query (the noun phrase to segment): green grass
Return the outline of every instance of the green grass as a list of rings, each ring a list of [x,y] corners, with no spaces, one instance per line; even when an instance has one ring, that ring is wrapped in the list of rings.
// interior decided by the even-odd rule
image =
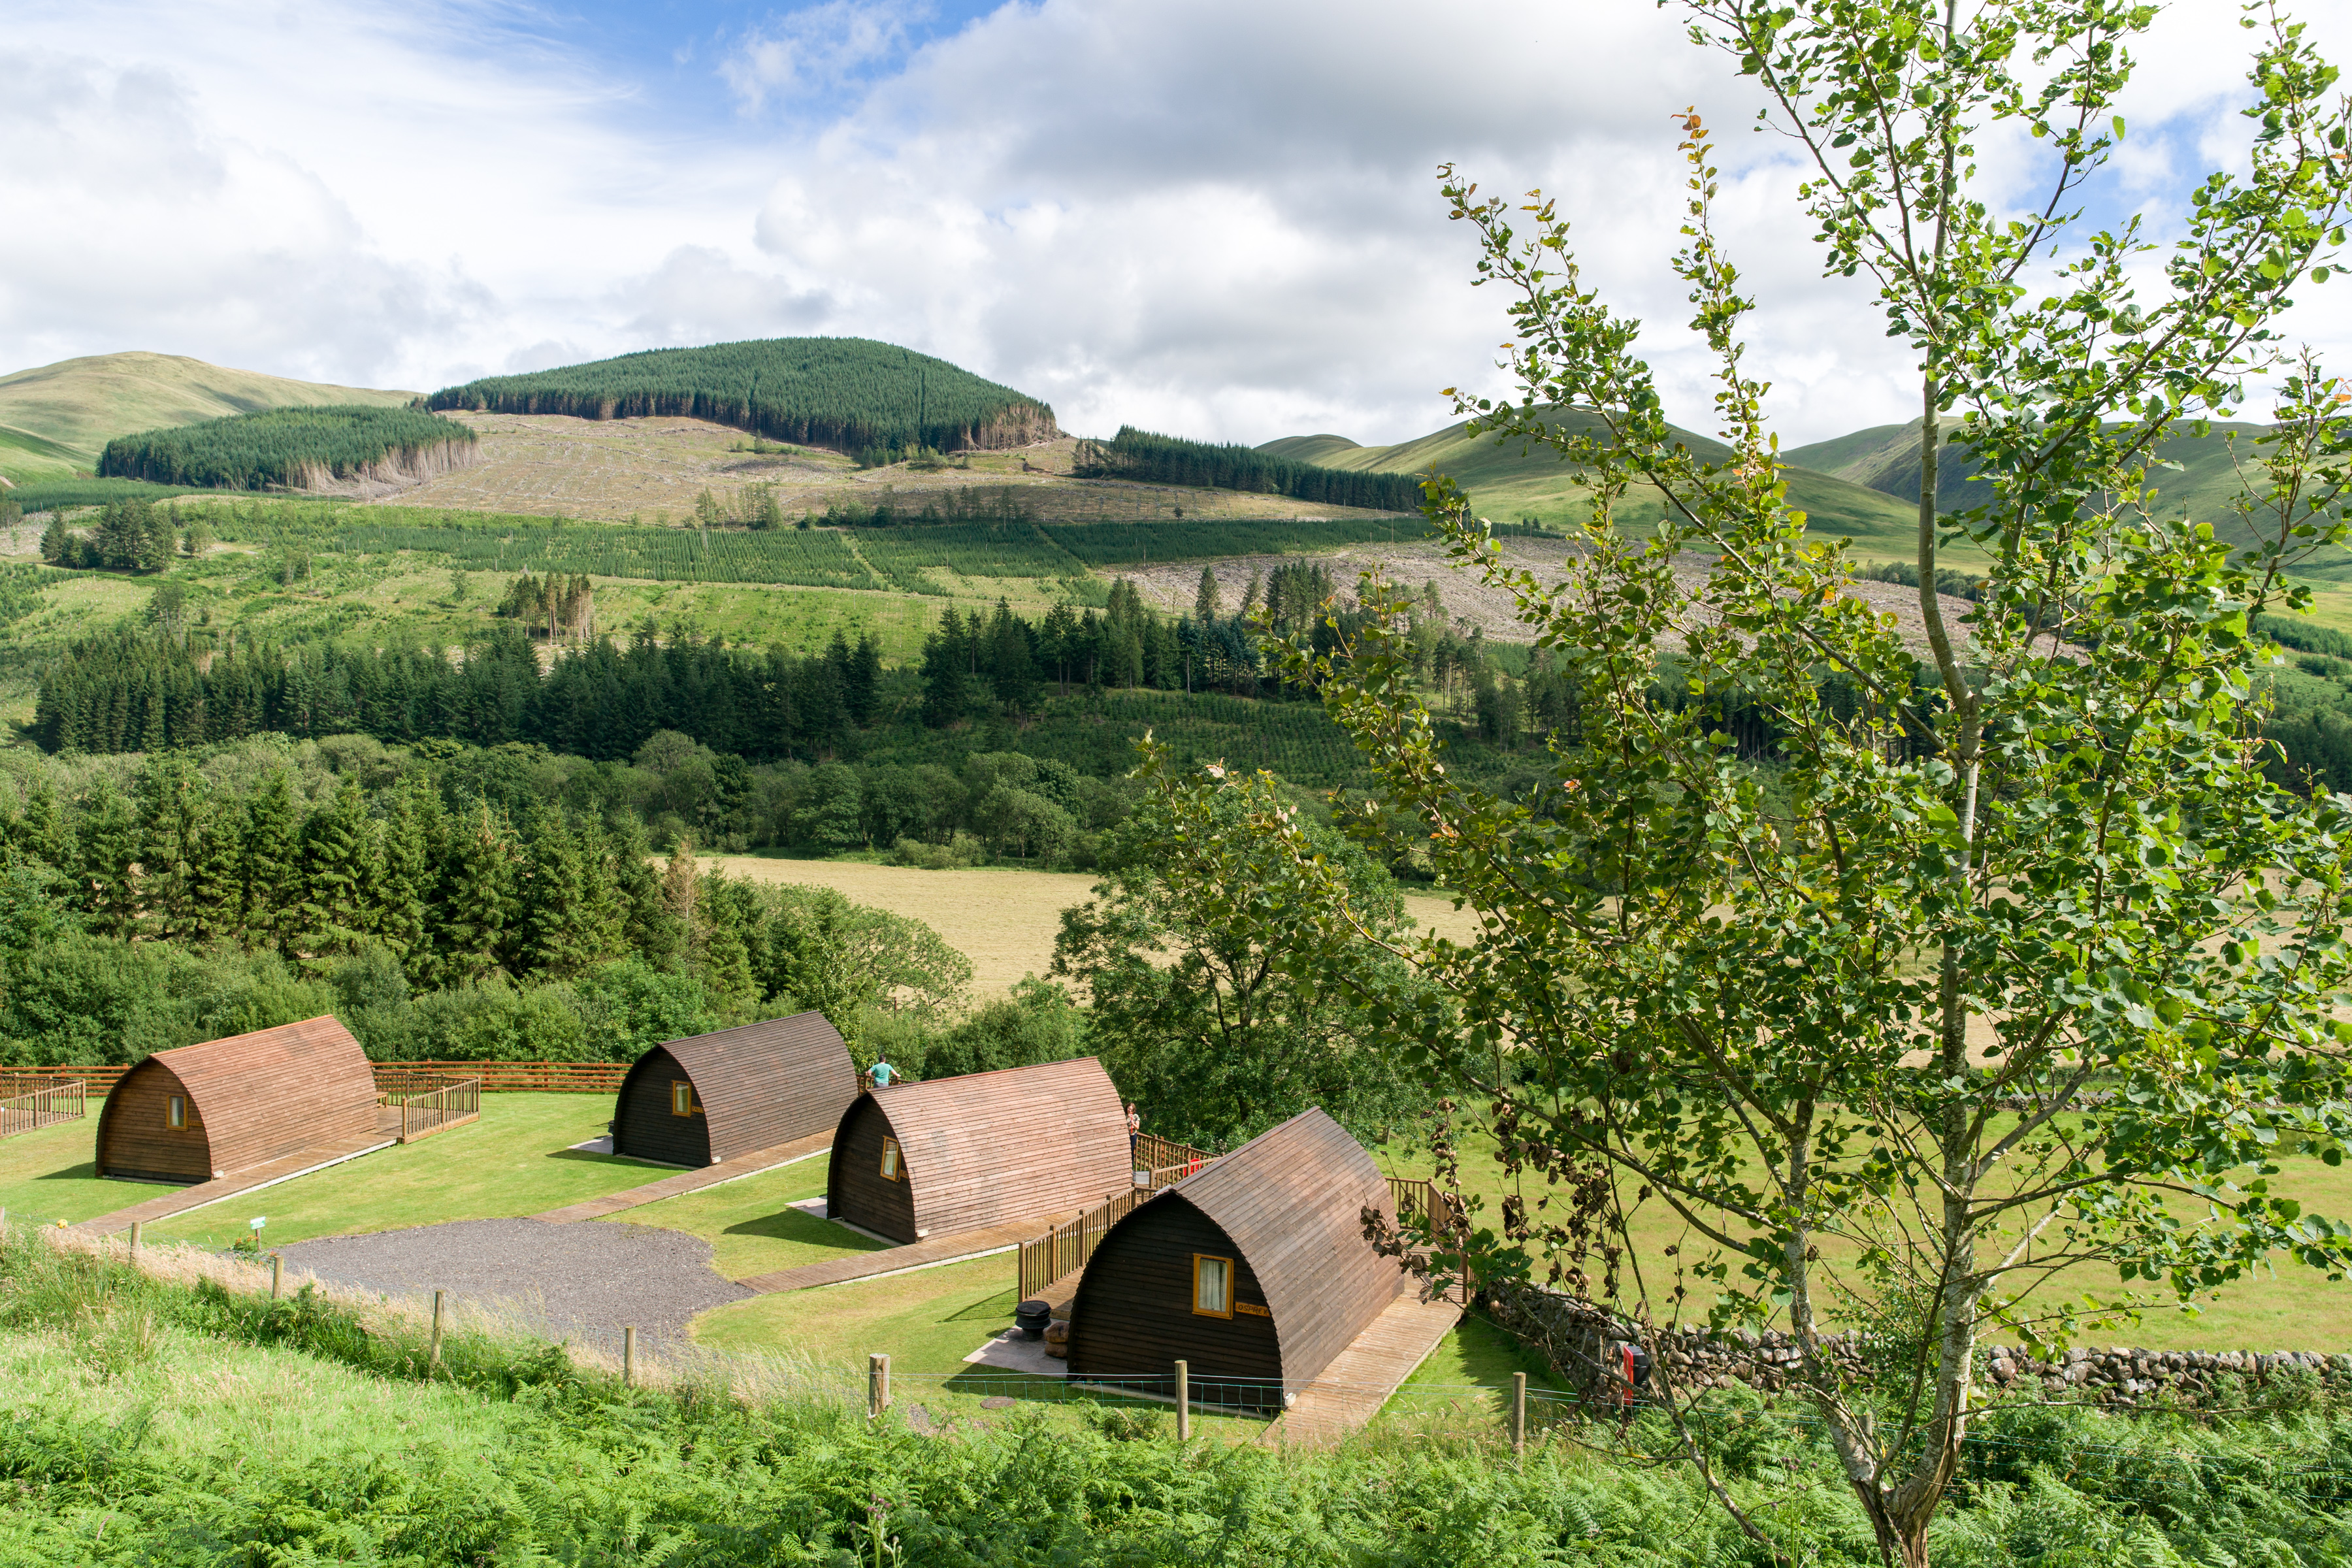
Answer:
[[[2321,1273],[2281,1258],[2275,1270],[2250,1278],[2198,1301],[2200,1311],[2187,1314],[2165,1303],[2147,1308],[2138,1321],[2095,1331],[2085,1337],[2100,1344],[2123,1343],[2157,1350],[2304,1350],[2333,1352],[2352,1350],[2352,1280],[2330,1281]],[[2352,1215],[2352,1168],[2326,1166],[2314,1158],[2282,1161],[2284,1174],[2271,1179],[2273,1190],[2301,1200],[2307,1210],[2342,1220]],[[1673,1263],[1663,1251],[1670,1244],[1683,1247],[1685,1262],[1695,1261],[1706,1244],[1683,1227],[1662,1203],[1654,1200],[1635,1215],[1633,1242],[1654,1293],[1670,1288]],[[1493,1156],[1473,1136],[1464,1139],[1462,1166],[1465,1191],[1486,1200],[1474,1223],[1492,1228],[1499,1225],[1501,1200],[1510,1189]],[[2041,1287],[2032,1300],[2044,1310],[2089,1291],[2111,1299],[2126,1293],[2110,1272],[2080,1268]],[[1400,1176],[1427,1176],[1432,1170],[1424,1153],[1395,1145],[1373,1150],[1384,1170]],[[1524,1193],[1531,1205],[1541,1192],[1540,1181],[1529,1177]],[[2194,1216],[2184,1205],[2177,1210],[2185,1219]]]
[[[163,1189],[130,1183],[102,1180],[94,1175],[94,1142],[100,1101],[93,1097],[84,1119],[0,1140],[0,1205],[12,1220],[44,1223],[63,1219],[75,1223],[116,1210],[158,1194]]]
[[[794,1203],[825,1194],[829,1156],[822,1153],[776,1170],[609,1215],[611,1223],[654,1226],[682,1231],[711,1242],[714,1268],[724,1277],[735,1279],[884,1248],[887,1244],[791,1206]]]
[[[500,1093],[484,1095],[481,1119],[411,1144],[395,1146],[285,1184],[215,1205],[152,1227],[156,1238],[221,1247],[247,1234],[250,1217],[267,1215],[266,1242],[276,1244],[470,1219],[525,1215],[650,1183],[674,1173],[667,1168],[568,1148],[603,1133],[613,1111],[610,1097],[597,1094]]]
[[[336,404],[406,405],[414,394],[315,384],[218,366],[184,356],[135,352],[79,358],[0,375],[0,424],[48,444],[21,458],[22,447],[0,447],[0,471],[13,478],[68,477],[74,469],[90,470],[108,439],[132,432],[270,408]],[[60,474],[58,450],[70,455],[70,463]]]

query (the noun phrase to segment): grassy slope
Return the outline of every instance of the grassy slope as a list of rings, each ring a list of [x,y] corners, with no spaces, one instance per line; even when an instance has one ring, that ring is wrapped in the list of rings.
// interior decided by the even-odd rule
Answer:
[[[331,403],[394,405],[408,403],[414,393],[315,384],[210,364],[183,356],[135,352],[74,359],[0,376],[0,471],[12,479],[62,477],[90,468],[107,440],[117,435],[267,408]],[[39,445],[19,441],[19,432]]]
[[[1550,451],[1470,437],[1465,422],[1394,447],[1362,447],[1331,435],[1288,437],[1265,444],[1264,450],[1343,468],[1423,472],[1434,468],[1451,476],[1470,493],[1475,510],[1498,521],[1530,514],[1554,523],[1582,515],[1582,492],[1572,472]],[[1853,541],[1857,553],[1869,560],[1903,554],[1913,520],[1898,501],[1862,485],[1807,468],[1788,475],[1791,501],[1810,514],[1815,529]],[[1715,459],[1729,455],[1724,444],[1687,431],[1679,433],[1692,451]],[[1645,503],[1635,500],[1629,511],[1637,521],[1646,515]]]

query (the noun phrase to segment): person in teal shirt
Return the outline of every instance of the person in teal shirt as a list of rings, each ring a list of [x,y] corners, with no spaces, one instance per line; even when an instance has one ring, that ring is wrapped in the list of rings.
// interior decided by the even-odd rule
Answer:
[[[878,1058],[869,1070],[869,1078],[874,1088],[878,1089],[889,1087],[895,1076],[895,1070],[886,1058]]]

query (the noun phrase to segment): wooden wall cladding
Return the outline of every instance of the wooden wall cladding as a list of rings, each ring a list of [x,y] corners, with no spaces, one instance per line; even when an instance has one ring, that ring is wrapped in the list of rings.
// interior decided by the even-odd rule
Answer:
[[[1255,1272],[1240,1248],[1225,1231],[1171,1189],[1127,1215],[1099,1244],[1072,1301],[1068,1364],[1072,1377],[1168,1376],[1178,1358],[1185,1360],[1199,1398],[1223,1403],[1251,1403],[1241,1390],[1207,1387],[1222,1378],[1266,1384],[1270,1401],[1285,1378],[1279,1337]],[[1192,1258],[1199,1253],[1235,1259],[1234,1315],[1228,1320],[1192,1311]]]
[[[169,1068],[152,1057],[123,1075],[108,1098],[101,1111],[96,1146],[96,1167],[98,1175],[191,1184],[210,1180],[213,1168],[201,1108]],[[168,1100],[174,1095],[189,1100],[186,1129],[174,1131],[167,1123]]]
[[[634,1067],[616,1099],[614,1153],[682,1166],[701,1167],[712,1163],[707,1113],[680,1117],[672,1113],[672,1083],[691,1079],[665,1047],[656,1047]]]
[[[709,1164],[834,1130],[858,1092],[858,1075],[841,1036],[823,1015],[814,1011],[705,1035],[671,1040],[656,1048],[694,1085],[703,1110],[703,1150],[698,1157],[676,1163]],[[623,1084],[620,1100],[627,1102],[652,1057],[648,1052]],[[661,1089],[665,1115],[668,1090],[665,1079]]]
[[[331,1016],[158,1053],[117,1086],[117,1092],[155,1063],[180,1083],[189,1099],[191,1121],[201,1121],[210,1167],[190,1180],[208,1179],[214,1172],[235,1173],[319,1143],[373,1137],[376,1127],[376,1094],[371,1067],[356,1040]],[[144,1114],[131,1100],[119,1111],[112,1093],[101,1116],[100,1148],[111,1160],[110,1131],[118,1119],[132,1127]]]
[[[892,1134],[889,1121],[871,1096],[861,1096],[843,1119],[834,1141],[828,1172],[827,1214],[897,1241],[908,1244],[918,1239],[913,1194],[908,1180],[887,1181],[879,1174],[884,1139]]]
[[[1280,1378],[1293,1391],[1310,1382],[1407,1288],[1407,1278],[1392,1259],[1380,1258],[1363,1234],[1362,1213],[1367,1207],[1395,1220],[1388,1184],[1368,1152],[1319,1109],[1311,1109],[1261,1135],[1124,1216],[1099,1245],[1074,1298],[1071,1364],[1076,1369],[1081,1333],[1086,1335],[1088,1362],[1108,1376],[1123,1359],[1160,1353],[1158,1339],[1127,1349],[1118,1338],[1130,1320],[1150,1326],[1157,1320],[1134,1317],[1122,1307],[1167,1289],[1162,1275],[1181,1264],[1189,1277],[1190,1243],[1152,1240],[1160,1228],[1180,1238],[1189,1208],[1229,1238],[1259,1295],[1243,1291],[1239,1300],[1263,1301],[1279,1346]],[[1099,1323],[1081,1324],[1087,1300],[1098,1297],[1117,1304]],[[1121,1270],[1136,1270],[1144,1282],[1129,1287],[1119,1280]]]
[[[1090,1058],[894,1086],[859,1097],[878,1106],[902,1147],[918,1235],[939,1236],[1090,1207],[1131,1186],[1132,1166],[1121,1100],[1099,1061]]]

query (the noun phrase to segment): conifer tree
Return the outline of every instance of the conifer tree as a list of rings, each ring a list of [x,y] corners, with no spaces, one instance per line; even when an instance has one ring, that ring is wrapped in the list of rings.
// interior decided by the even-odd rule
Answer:
[[[184,940],[195,935],[201,905],[199,887],[207,853],[205,827],[209,815],[203,779],[183,756],[152,758],[133,782],[139,814],[139,861],[142,875],[141,895],[145,922],[154,934],[169,940]]]
[[[532,806],[523,821],[521,847],[515,873],[515,921],[509,968],[514,973],[545,979],[571,978],[598,957],[594,930],[583,921],[590,902],[587,875],[580,843],[559,810],[541,803]]]
[[[1203,566],[1197,589],[1193,612],[1195,620],[1205,626],[1220,619],[1220,588],[1213,568]]]
[[[411,778],[395,789],[380,830],[371,932],[401,956],[414,981],[423,973],[430,954],[427,932],[428,904],[433,889],[432,844],[440,807],[437,795]]]
[[[354,780],[344,779],[331,801],[310,813],[302,828],[299,942],[305,951],[314,954],[352,952],[359,946],[372,923],[373,897],[370,888],[375,858],[367,812]]]
[[[68,868],[70,841],[65,823],[48,783],[45,779],[34,787],[18,823],[16,842],[26,853],[61,871]]]
[[[247,943],[251,946],[278,945],[290,939],[299,920],[299,824],[286,772],[275,769],[247,801],[242,835],[243,851],[241,869],[243,921]]]
[[[91,928],[105,935],[130,936],[138,910],[139,893],[133,872],[142,842],[134,804],[125,799],[101,773],[80,803],[80,819],[77,826],[77,878]]]
[[[508,924],[511,883],[510,853],[503,826],[486,805],[478,804],[447,821],[438,855],[436,898],[433,914],[434,972],[436,984],[446,986],[478,980],[499,966],[500,941]]]

